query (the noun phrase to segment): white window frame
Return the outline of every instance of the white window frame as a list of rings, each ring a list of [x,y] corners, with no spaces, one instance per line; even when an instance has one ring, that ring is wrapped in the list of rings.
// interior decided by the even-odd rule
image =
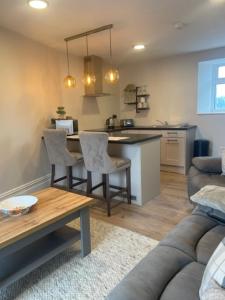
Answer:
[[[225,78],[218,79],[218,68],[225,65],[225,58],[218,58],[220,59],[207,60],[198,62],[198,74],[197,97],[197,113],[198,115],[221,114],[225,114],[225,110],[216,109],[216,88],[217,84],[225,84]]]
[[[225,63],[219,63],[221,64],[217,64],[214,66],[213,77],[212,83],[213,85],[213,91],[212,95],[211,110],[212,113],[225,113],[225,109],[221,110],[220,109],[216,109],[216,89],[217,85],[221,84],[225,84],[225,78],[219,78],[218,76],[219,68],[224,66],[225,68]]]

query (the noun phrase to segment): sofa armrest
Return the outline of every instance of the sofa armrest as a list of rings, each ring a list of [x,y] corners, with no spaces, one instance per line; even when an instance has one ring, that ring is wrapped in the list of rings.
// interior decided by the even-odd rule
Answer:
[[[211,173],[218,174],[222,173],[222,165],[221,158],[217,157],[195,157],[194,159],[193,157],[192,164],[200,171],[206,173]]]

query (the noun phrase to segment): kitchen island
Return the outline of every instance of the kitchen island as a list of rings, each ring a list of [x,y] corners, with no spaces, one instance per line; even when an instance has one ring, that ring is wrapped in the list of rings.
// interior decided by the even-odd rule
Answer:
[[[129,158],[131,161],[131,184],[132,202],[138,205],[142,205],[148,201],[159,195],[160,191],[160,139],[161,135],[157,134],[124,134],[116,132],[111,132],[109,135],[109,142],[108,151],[110,155],[120,157]],[[125,186],[125,174],[120,173],[114,173],[110,175],[110,183],[114,185]],[[79,135],[68,136],[68,146],[71,151],[80,151]],[[74,170],[74,175],[86,177],[85,169],[76,167]],[[99,183],[102,179],[96,174],[94,177],[93,184]]]

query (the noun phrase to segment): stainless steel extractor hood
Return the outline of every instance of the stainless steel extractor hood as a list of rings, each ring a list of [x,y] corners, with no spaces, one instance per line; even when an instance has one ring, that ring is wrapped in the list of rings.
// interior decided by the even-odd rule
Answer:
[[[84,57],[84,74],[90,73],[94,75],[96,79],[97,80],[93,83],[89,85],[85,85],[85,97],[99,97],[108,96],[111,94],[107,93],[103,93],[103,62],[101,58],[97,56],[93,55],[89,56]]]

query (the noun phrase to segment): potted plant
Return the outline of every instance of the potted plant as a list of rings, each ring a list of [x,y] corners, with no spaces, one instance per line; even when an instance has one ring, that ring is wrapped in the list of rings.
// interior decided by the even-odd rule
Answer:
[[[65,119],[66,112],[64,107],[63,106],[59,106],[58,108],[57,106],[57,111],[56,112],[58,115],[58,119]]]

